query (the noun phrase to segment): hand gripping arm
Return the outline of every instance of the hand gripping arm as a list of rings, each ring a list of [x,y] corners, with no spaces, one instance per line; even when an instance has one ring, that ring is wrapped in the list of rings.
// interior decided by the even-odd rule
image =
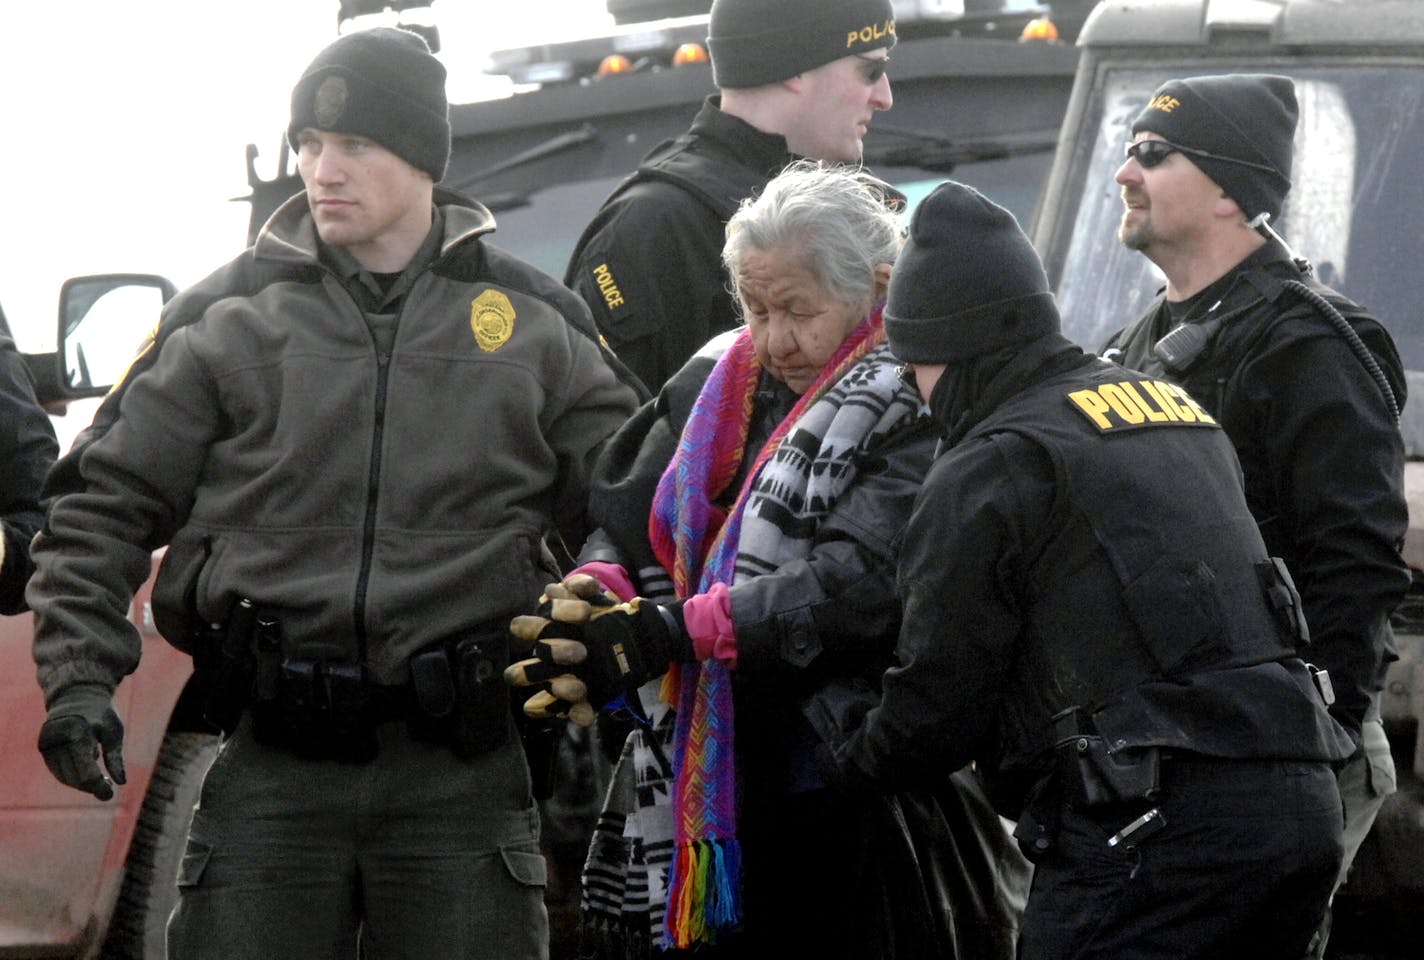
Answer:
[[[504,676],[513,686],[549,685],[526,702],[525,712],[533,717],[566,716],[578,723],[591,722],[594,711],[666,671],[671,662],[693,660],[695,656],[680,615],[680,604],[661,606],[639,597],[620,604],[601,590],[595,578],[577,575],[547,588],[536,615],[517,617],[511,624],[511,634],[530,649],[532,657],[513,663]]]

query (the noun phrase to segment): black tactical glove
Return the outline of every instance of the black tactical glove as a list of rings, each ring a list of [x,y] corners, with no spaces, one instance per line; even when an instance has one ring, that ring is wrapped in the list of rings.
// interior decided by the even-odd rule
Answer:
[[[582,691],[566,684],[564,692],[581,693],[590,710],[599,708],[665,672],[671,662],[696,659],[681,616],[681,603],[663,607],[639,597],[617,604],[605,593],[598,593],[596,579],[592,591],[576,577],[548,589],[537,616],[515,618],[510,630],[517,638],[534,645],[535,659],[518,662],[506,671],[506,679],[517,687],[549,679],[566,667],[565,674],[582,683]],[[524,708],[531,716],[566,715],[576,719],[572,705],[565,713],[533,711],[562,709],[556,701],[568,699],[551,690],[531,697]]]
[[[50,704],[47,718],[40,731],[38,746],[51,773],[62,783],[93,795],[101,800],[110,800],[114,794],[113,784],[125,784],[126,777],[122,756],[123,727],[111,704],[111,692],[99,684],[77,684],[59,693]],[[108,774],[107,778],[98,762],[101,755]]]

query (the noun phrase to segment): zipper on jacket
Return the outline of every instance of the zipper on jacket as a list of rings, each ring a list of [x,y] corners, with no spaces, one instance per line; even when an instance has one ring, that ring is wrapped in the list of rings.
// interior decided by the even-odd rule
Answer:
[[[359,573],[356,586],[353,611],[359,663],[365,665],[367,649],[367,627],[365,621],[365,610],[370,574],[373,558],[379,484],[381,471],[384,427],[388,378],[391,360],[391,353],[377,352],[377,377],[372,438],[373,445],[368,476],[367,505],[364,523]]]

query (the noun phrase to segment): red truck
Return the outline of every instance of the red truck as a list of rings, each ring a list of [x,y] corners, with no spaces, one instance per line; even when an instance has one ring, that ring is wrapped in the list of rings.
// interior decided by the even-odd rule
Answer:
[[[173,882],[200,781],[217,748],[216,736],[182,720],[182,695],[191,673],[191,661],[160,638],[152,624],[146,589],[135,601],[134,620],[144,634],[143,666],[119,686],[114,704],[126,723],[124,750],[129,783],[107,804],[61,784],[49,774],[35,746],[44,711],[31,654],[32,615],[0,617],[0,711],[4,718],[0,752],[0,956],[32,956],[42,947],[46,956],[94,956],[106,936],[110,957],[162,957],[164,924],[177,892]]]

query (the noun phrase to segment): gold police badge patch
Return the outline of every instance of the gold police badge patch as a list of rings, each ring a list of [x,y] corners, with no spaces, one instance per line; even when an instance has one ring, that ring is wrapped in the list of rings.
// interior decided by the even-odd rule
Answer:
[[[516,313],[507,295],[497,290],[485,290],[471,303],[471,328],[480,347],[484,352],[494,352],[506,343],[512,334]]]

